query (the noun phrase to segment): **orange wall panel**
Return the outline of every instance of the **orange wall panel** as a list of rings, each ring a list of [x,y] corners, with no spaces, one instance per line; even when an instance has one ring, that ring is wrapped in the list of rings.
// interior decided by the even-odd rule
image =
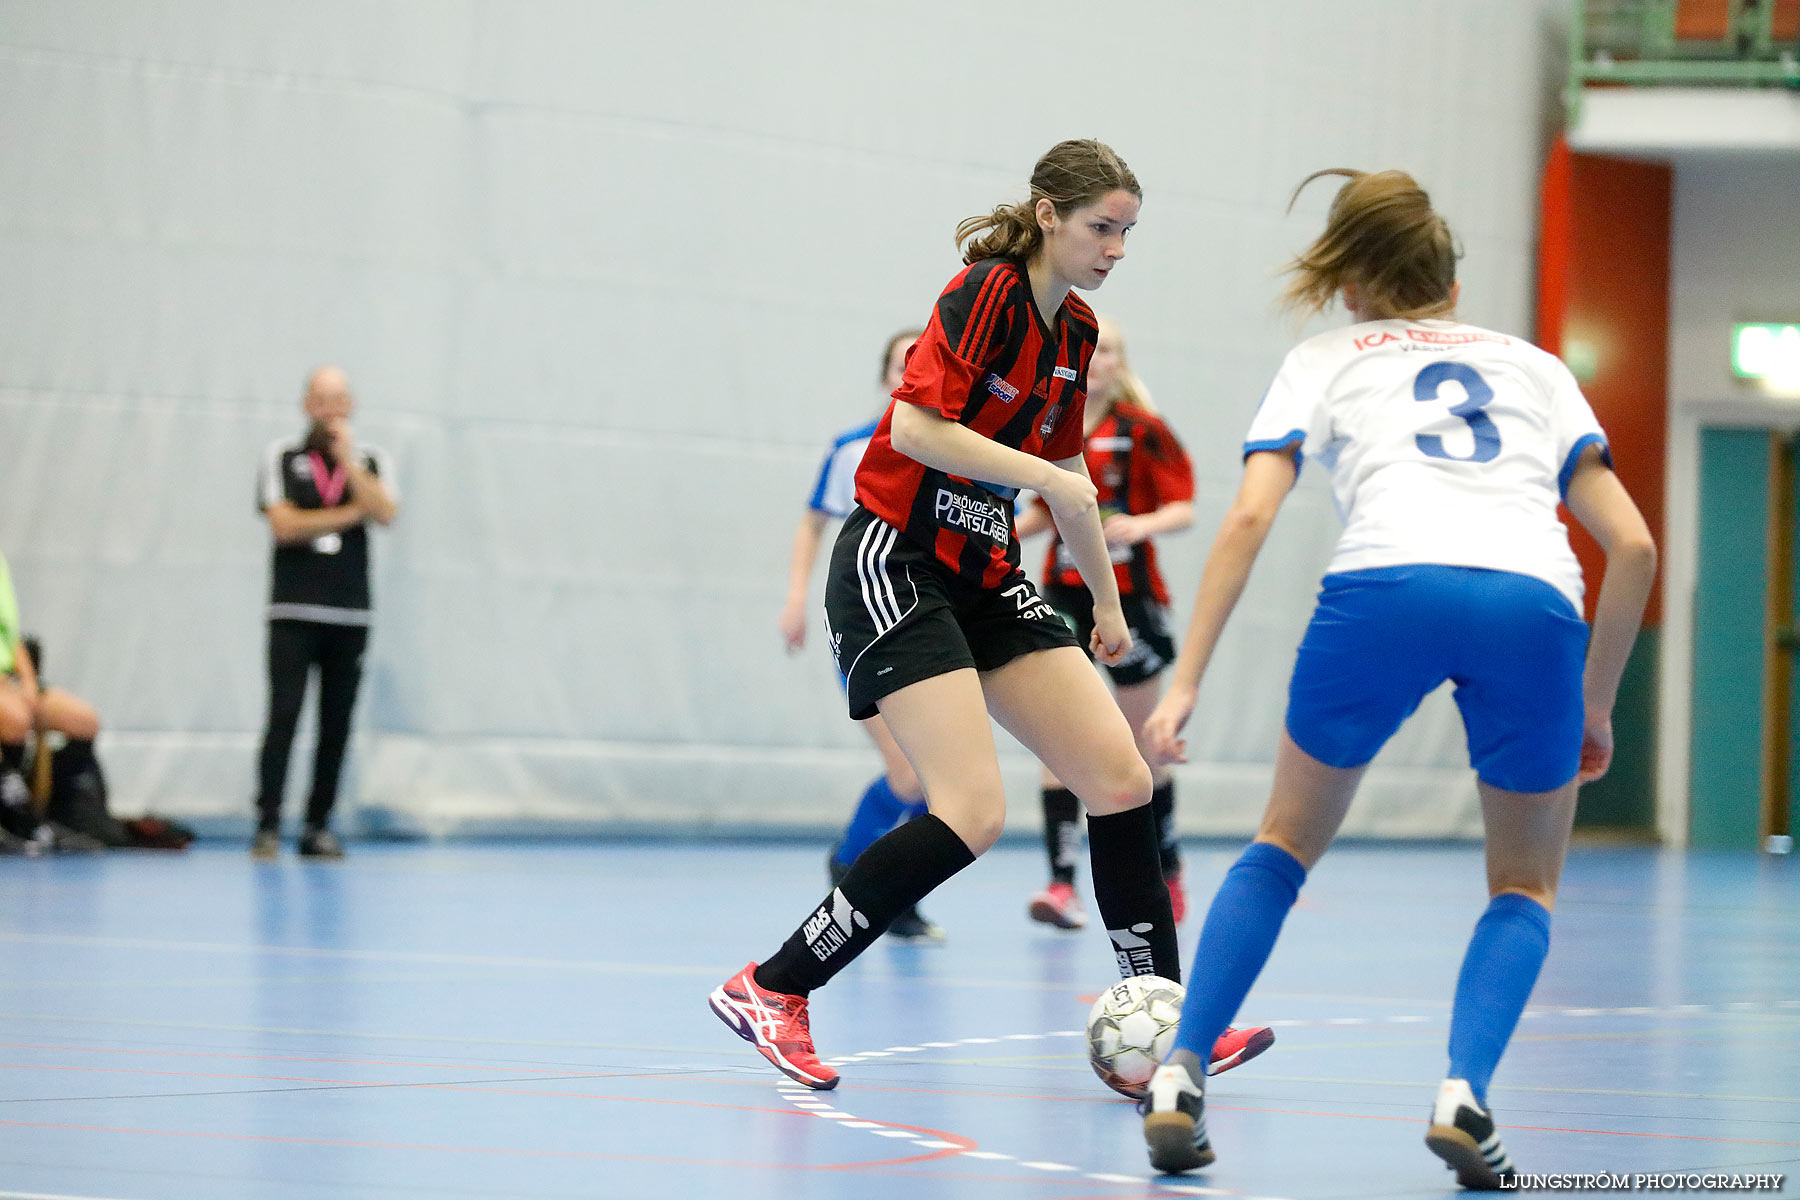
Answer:
[[[1673,176],[1669,166],[1571,152],[1559,136],[1546,167],[1542,196],[1538,315],[1540,344],[1576,364],[1584,392],[1609,436],[1617,473],[1645,516],[1660,545],[1663,538],[1667,430],[1669,291]],[[1590,617],[1605,559],[1587,533],[1571,520],[1571,537],[1587,578]],[[1645,619],[1647,626],[1660,624],[1660,579]]]

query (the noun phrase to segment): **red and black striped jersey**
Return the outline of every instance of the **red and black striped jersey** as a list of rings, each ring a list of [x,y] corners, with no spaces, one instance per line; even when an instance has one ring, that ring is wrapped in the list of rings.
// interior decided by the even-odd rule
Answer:
[[[1056,462],[1080,453],[1087,366],[1097,339],[1097,322],[1089,306],[1071,291],[1051,324],[1038,313],[1024,263],[996,257],[967,266],[942,292],[925,332],[908,352],[903,383],[893,394],[893,402],[927,407],[1001,444]],[[894,407],[890,403],[864,455],[856,477],[856,500],[969,582],[994,587],[1020,564],[1012,530],[1014,488],[965,479],[921,464],[893,449],[891,436]]]
[[[1144,515],[1171,503],[1191,500],[1195,493],[1191,461],[1179,441],[1160,417],[1141,408],[1125,404],[1116,405],[1085,439],[1084,458],[1097,491],[1102,520],[1114,514]],[[1147,595],[1163,606],[1169,603],[1167,588],[1158,570],[1154,546],[1149,539],[1112,551],[1119,594]],[[1053,526],[1051,543],[1044,570],[1045,582],[1080,587],[1084,581]]]

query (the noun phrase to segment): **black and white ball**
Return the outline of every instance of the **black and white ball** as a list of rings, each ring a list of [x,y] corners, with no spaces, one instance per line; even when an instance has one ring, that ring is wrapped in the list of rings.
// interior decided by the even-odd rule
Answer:
[[[1085,1032],[1090,1064],[1102,1082],[1125,1096],[1141,1100],[1154,1071],[1173,1049],[1185,992],[1181,985],[1156,976],[1142,975],[1123,979],[1098,997],[1090,1012]]]

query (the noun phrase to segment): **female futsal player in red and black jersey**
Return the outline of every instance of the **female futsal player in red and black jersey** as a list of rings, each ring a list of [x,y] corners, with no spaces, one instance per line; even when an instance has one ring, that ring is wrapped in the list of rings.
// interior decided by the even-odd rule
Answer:
[[[1193,476],[1188,454],[1156,410],[1148,391],[1127,362],[1124,340],[1115,322],[1103,318],[1088,372],[1089,394],[1084,424],[1084,454],[1088,473],[1096,484],[1102,525],[1133,646],[1124,659],[1107,667],[1119,705],[1136,737],[1160,697],[1159,676],[1176,658],[1166,616],[1169,595],[1157,565],[1153,536],[1186,528],[1192,521]],[[1080,841],[1081,813],[1079,799],[1045,768],[1042,797],[1051,882],[1033,897],[1027,909],[1034,920],[1072,930],[1086,924],[1074,886],[1075,856]],[[1063,541],[1053,535],[1043,573],[1043,594],[1085,641],[1093,599]],[[1177,923],[1186,915],[1179,846],[1174,830],[1174,784],[1167,766],[1153,767],[1152,809],[1156,819],[1162,868]],[[1036,502],[1020,513],[1016,532],[1021,539],[1055,528],[1047,507]]]
[[[964,222],[957,231],[967,267],[944,290],[857,472],[856,507],[838,532],[826,592],[828,632],[855,719],[880,713],[924,785],[929,812],[876,840],[771,958],[747,966],[710,995],[716,1014],[786,1075],[812,1088],[834,1088],[839,1074],[817,1057],[808,1027],[807,997],[868,947],[893,918],[991,847],[1004,825],[1004,793],[989,721],[990,712],[1088,805],[1095,894],[1123,972],[1179,977],[1175,926],[1158,862],[1149,773],[1120,711],[1085,660],[1070,628],[1039,595],[1020,567],[1012,524],[1012,500],[1021,487],[1042,495],[1095,598],[1092,650],[1102,662],[1118,662],[1131,646],[1081,449],[1085,372],[1098,330],[1092,312],[1070,289],[1097,289],[1121,258],[1142,197],[1135,177],[1113,150],[1095,141],[1067,141],[1052,148],[1033,168],[1030,199]]]

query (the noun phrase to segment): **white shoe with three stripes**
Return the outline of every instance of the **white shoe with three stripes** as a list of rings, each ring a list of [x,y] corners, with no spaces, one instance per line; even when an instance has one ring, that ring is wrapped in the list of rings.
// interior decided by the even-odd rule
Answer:
[[[1477,1102],[1467,1081],[1460,1079],[1445,1079],[1440,1087],[1425,1140],[1428,1147],[1456,1172],[1459,1185],[1472,1190],[1500,1190],[1516,1172],[1496,1130],[1490,1113]]]

